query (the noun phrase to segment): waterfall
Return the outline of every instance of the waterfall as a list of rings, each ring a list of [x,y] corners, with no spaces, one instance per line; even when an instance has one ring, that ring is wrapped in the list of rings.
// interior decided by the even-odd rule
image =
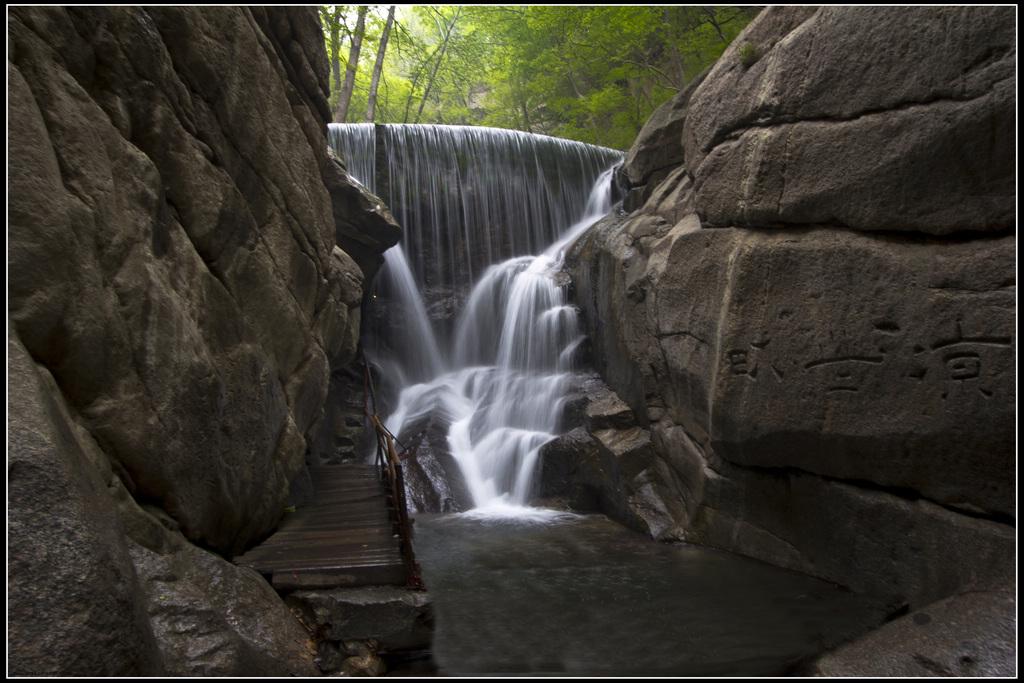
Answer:
[[[331,124],[331,143],[345,160],[352,175],[386,202],[405,231],[402,244],[385,254],[385,264],[371,286],[372,297],[364,321],[363,343],[372,361],[385,370],[385,381],[398,396],[397,405],[384,422],[400,438],[404,427],[429,412],[447,424],[450,453],[458,463],[477,507],[522,506],[529,501],[540,446],[556,436],[574,350],[583,338],[575,309],[567,300],[562,269],[565,247],[582,231],[612,208],[612,169],[623,156],[614,150],[513,131],[457,126]]]

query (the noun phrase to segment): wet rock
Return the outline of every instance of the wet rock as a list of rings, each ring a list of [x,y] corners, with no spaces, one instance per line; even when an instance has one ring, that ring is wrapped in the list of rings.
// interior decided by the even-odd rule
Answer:
[[[348,676],[373,677],[384,675],[387,670],[386,664],[377,655],[377,644],[374,640],[366,643],[356,643],[346,644],[346,650],[353,653],[342,662],[341,673]]]
[[[641,130],[626,157],[623,168],[630,187],[649,185],[652,190],[663,178],[654,175],[659,172],[663,173],[682,164],[684,160],[684,150],[679,144],[691,97],[713,68],[709,67],[691,79],[688,85],[654,111]],[[640,206],[641,202],[635,207],[625,207],[628,212]]]
[[[167,527],[165,516],[153,513],[153,506],[139,506],[120,482],[115,480],[109,491],[117,507],[117,515],[124,528],[152,631],[158,644],[163,667],[180,675],[277,675],[316,675],[318,671],[314,662],[316,650],[309,627],[280,598],[264,578],[252,570],[239,567],[210,552],[190,544],[179,531]]]
[[[610,297],[597,296],[583,304],[588,315],[617,317],[620,325],[600,328],[601,356],[623,376],[633,406],[664,407],[665,413],[716,453],[736,464],[757,467],[795,467],[827,476],[872,481],[878,485],[910,489],[941,503],[1011,517],[1015,509],[1013,407],[1014,237],[995,237],[964,242],[875,236],[829,230],[757,231],[738,229],[692,230],[684,222],[640,250],[621,232],[602,246],[580,278],[617,291],[619,311],[606,303]],[[604,259],[631,258],[639,273],[607,270]],[[634,276],[654,293],[641,301],[628,299]]]
[[[448,442],[448,432],[451,422],[438,412],[431,412],[409,423],[398,437],[401,443],[411,454],[404,462],[403,471],[409,513],[437,513],[458,512],[474,508],[473,497],[466,483],[460,467],[451,454]]]
[[[9,396],[7,481],[8,497],[8,580],[7,584],[8,646],[8,673],[17,676],[150,676],[163,674],[156,645],[146,617],[146,601],[141,595],[129,549],[106,484],[115,477],[108,464],[105,471],[90,461],[88,434],[74,423],[56,385],[45,370],[37,368],[11,330],[9,334],[7,375]]]
[[[9,644],[12,671],[63,673],[109,671],[113,675],[193,675],[314,675],[317,670],[308,664],[307,635],[259,574],[233,566],[220,557],[189,544],[176,528],[176,522],[158,507],[138,505],[114,473],[100,448],[61,404],[60,392],[45,373],[21,362],[28,357],[14,344],[10,345],[9,384],[18,389],[20,400],[11,407],[18,426],[13,429],[8,477],[10,491]],[[34,444],[32,423],[47,424],[61,427],[47,436],[48,449]],[[40,377],[41,395],[31,385],[34,372]],[[30,408],[35,418],[20,413],[22,406]]]
[[[361,362],[354,363],[331,374],[324,410],[324,419],[310,448],[310,453],[307,459],[309,465],[336,464],[361,461],[374,452],[373,431],[369,429],[365,411],[364,383]]]
[[[11,149],[10,320],[32,355],[51,369],[61,389],[137,495],[156,502],[176,518],[188,537],[230,553],[273,527],[320,416],[330,369],[348,361],[355,354],[363,272],[336,244],[335,210],[349,211],[325,186],[327,152],[317,80],[292,83],[286,74],[309,76],[322,42],[303,12],[212,8],[19,8],[11,13],[11,133],[20,141]],[[259,102],[246,100],[258,83]]]
[[[762,13],[727,49],[690,102],[682,140],[702,219],[711,226],[764,226],[826,224],[861,230],[919,231],[934,234],[1004,230],[1014,225],[1016,188],[1013,140],[1016,84],[1015,13],[1011,7],[825,7],[777,7]],[[756,44],[761,58],[748,68],[737,55],[741,45]]]
[[[539,498],[535,503],[547,506],[548,502],[554,503],[558,508],[583,512],[603,512],[616,497],[621,498],[621,474],[614,460],[603,458],[595,441],[583,428],[577,428],[543,445],[540,453],[541,463],[539,481]]]
[[[423,293],[427,317],[442,340],[452,337],[458,317],[465,307],[471,292],[471,286],[458,289],[454,289],[435,287],[426,289]]]
[[[654,518],[667,521],[660,535],[732,550],[917,607],[971,588],[991,586],[1013,571],[1015,502],[1015,183],[1012,179],[1014,16],[1006,8],[778,8],[765,9],[729,49],[692,95],[678,150],[663,151],[679,165],[656,172],[630,212],[613,213],[591,228],[567,253],[577,302],[591,332],[592,357],[603,378],[651,431],[651,442],[623,480],[632,497],[645,486]],[[761,58],[743,66],[736,51],[746,41],[756,46]],[[637,178],[649,173],[638,155]]]
[[[289,601],[302,604],[312,611],[321,636],[328,641],[351,643],[355,641],[376,641],[373,652],[382,651],[424,650],[429,648],[433,630],[433,618],[429,592],[392,587],[368,587],[317,591],[296,591],[289,596]],[[368,654],[349,650],[348,655]]]
[[[662,476],[672,480],[664,465],[653,456],[650,431],[639,426],[631,408],[596,375],[577,374],[574,378],[567,398],[563,420],[567,425],[580,425],[544,445],[541,450],[541,466],[538,498],[533,504],[578,512],[603,514],[627,526],[663,540],[677,539],[679,533],[674,521],[683,514],[675,486],[662,486]]]
[[[892,605],[909,604],[912,610],[963,590],[986,590],[1001,584],[1014,574],[1014,531],[1009,525],[959,513],[923,499],[902,497],[885,490],[822,478],[796,470],[760,471],[734,467],[712,455],[688,466],[690,471],[702,469],[705,477],[699,484],[699,498],[688,502],[692,516],[683,527],[683,540],[733,551],[829,580]]]
[[[609,389],[602,395],[594,398],[587,406],[585,412],[587,430],[592,433],[604,430],[626,430],[636,426],[636,418],[630,407]]]
[[[629,429],[637,424],[636,417],[629,405],[620,399],[597,374],[575,373],[570,381],[563,404],[562,428],[566,431],[583,426],[588,432],[592,432],[613,428]]]
[[[329,641],[323,641],[319,644],[318,651],[318,655],[316,661],[319,668],[326,675],[340,675],[344,661],[347,657],[335,644]]]
[[[813,675],[834,677],[839,676],[875,677],[882,676],[926,677],[936,676],[973,677],[1013,677],[1017,676],[1016,655],[1016,612],[1015,585],[1000,591],[959,594],[933,604],[881,627],[855,642],[823,656],[812,667]]]
[[[340,159],[329,149],[330,163],[325,167],[324,183],[330,193],[335,227],[335,236],[338,246],[353,258],[365,275],[364,283],[368,286],[383,261],[382,253],[402,239],[402,230],[391,214],[389,208],[348,176]]]
[[[602,452],[613,457],[620,469],[626,484],[628,507],[643,523],[642,530],[658,540],[678,540],[672,529],[680,515],[682,505],[675,493],[677,488],[664,486],[663,482],[672,478],[671,472],[655,455],[652,444],[650,431],[639,427],[627,429],[605,429],[592,434]]]
[[[346,186],[326,150],[328,67],[317,15],[308,8],[86,7],[21,7],[9,11],[9,191],[8,310],[11,333],[53,381],[48,409],[29,392],[12,392],[9,400],[11,564],[9,647],[13,671],[39,670],[86,676],[159,675],[162,663],[173,670],[310,672],[276,665],[275,646],[250,633],[273,608],[252,608],[244,595],[258,590],[221,565],[181,559],[186,552],[164,535],[177,528],[190,540],[229,555],[268,532],[276,523],[321,420],[328,376],[355,356],[364,272],[336,242],[365,222],[377,231],[369,251],[396,239],[394,223],[355,188]],[[193,665],[171,641],[179,616],[147,609],[160,606],[136,578],[134,562],[175,585],[178,608],[200,612],[200,628],[228,659]],[[233,630],[231,600],[250,625]],[[181,562],[218,578],[220,587],[193,575]]]
[[[543,445],[540,452],[541,460],[537,499],[532,503],[540,506],[577,512],[602,514],[631,528],[645,532],[649,530],[627,502],[622,468],[614,453],[583,428],[577,428]]]
[[[309,635],[265,580],[255,572],[235,566],[208,552],[182,542],[177,553],[161,555],[131,543],[132,556],[148,601],[149,617],[165,669],[170,676],[319,676],[309,644]]]

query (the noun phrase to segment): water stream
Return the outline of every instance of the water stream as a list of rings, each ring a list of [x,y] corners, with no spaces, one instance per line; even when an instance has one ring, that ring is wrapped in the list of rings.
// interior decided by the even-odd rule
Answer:
[[[371,287],[374,297],[364,316],[363,347],[384,374],[385,390],[399,397],[384,422],[401,439],[404,427],[430,412],[448,424],[448,445],[462,472],[476,508],[495,508],[507,515],[529,503],[539,448],[555,437],[574,350],[583,337],[575,308],[569,305],[561,272],[565,245],[612,208],[612,169],[622,156],[613,150],[520,132],[471,127],[362,124],[331,127],[332,141],[350,166],[351,174],[373,192],[389,198],[393,213],[405,230],[402,244],[387,252],[385,265]],[[430,311],[453,301],[456,313],[448,316]]]
[[[698,547],[660,545],[599,516],[580,516],[529,507],[540,446],[555,437],[575,349],[584,336],[560,273],[565,246],[612,208],[611,169],[622,157],[611,150],[508,131],[446,126],[379,126],[365,125],[331,126],[331,142],[347,162],[351,174],[388,203],[405,232],[402,244],[388,252],[364,317],[363,346],[379,373],[382,392],[394,396],[384,422],[395,435],[427,414],[445,426],[447,443],[472,497],[472,510],[456,515],[417,515],[415,545],[436,612],[434,656],[442,674],[743,676],[792,674],[810,657],[878,623],[880,609],[829,584],[738,557]]]

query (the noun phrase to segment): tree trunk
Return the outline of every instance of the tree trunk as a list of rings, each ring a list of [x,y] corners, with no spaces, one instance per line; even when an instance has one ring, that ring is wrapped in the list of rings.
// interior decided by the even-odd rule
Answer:
[[[407,124],[409,121],[409,115],[413,100],[415,96],[415,90],[419,82],[421,74],[421,70],[417,70],[413,76],[412,85],[407,100],[404,114],[402,122]]]
[[[367,106],[365,118],[365,122],[372,123],[374,118],[378,88],[384,60],[387,45],[392,25],[394,21],[394,17],[396,6],[390,6],[385,26],[380,41],[369,90]]]
[[[359,6],[357,13],[357,26],[352,35],[351,42],[350,54],[346,71],[345,81],[339,96],[338,107],[335,114],[335,122],[344,123],[347,117],[353,91],[355,78],[364,30],[366,14],[368,10],[368,6]]]
[[[434,66],[424,92],[422,100],[414,122],[418,123],[434,81],[448,45],[451,34],[461,13],[462,6],[459,6],[455,14],[447,28],[442,44],[438,52],[438,58]]]
[[[332,90],[334,94],[340,93],[341,87],[341,70],[340,55],[341,41],[340,37],[342,8],[339,6],[335,6],[331,17],[330,26],[330,38],[331,66],[333,79]],[[337,104],[335,101],[335,118],[336,120]]]
[[[666,42],[669,51],[671,67],[675,74],[676,78],[675,86],[681,91],[686,85],[687,81],[683,64],[678,47],[678,40],[673,23],[670,17],[669,8],[665,8],[662,17],[667,37]]]
[[[527,104],[525,98],[521,103],[521,107],[523,114],[523,118],[526,132],[533,133],[528,111]]]
[[[720,38],[723,43],[728,43],[728,42],[716,17],[716,10],[712,7],[704,7],[703,11],[708,18],[709,23],[714,27]]]

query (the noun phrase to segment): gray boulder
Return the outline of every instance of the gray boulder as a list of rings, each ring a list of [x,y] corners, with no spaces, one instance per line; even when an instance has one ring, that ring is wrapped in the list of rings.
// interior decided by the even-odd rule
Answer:
[[[689,82],[683,89],[653,112],[639,133],[636,140],[628,152],[623,166],[628,183],[630,187],[652,184],[661,179],[656,174],[663,175],[666,170],[670,170],[682,164],[684,157],[684,148],[679,144],[691,97],[696,89],[702,84],[712,67],[708,67]]]
[[[702,219],[710,226],[825,224],[864,230],[908,230],[940,235],[963,231],[1002,230],[1014,225],[1016,188],[1014,146],[1016,89],[1015,10],[1011,7],[850,7],[823,7],[807,19],[810,8],[769,8],[735,40],[691,99],[683,136],[686,160],[696,188]],[[760,58],[747,67],[738,52],[746,44],[755,45]]]
[[[1016,600],[1014,587],[1008,587],[1003,590],[955,595],[886,625],[857,641],[822,657],[812,667],[813,675],[834,677],[841,676],[875,677],[880,676],[922,677],[941,676],[1015,677],[1017,673],[1016,658]]]
[[[288,597],[288,601],[303,610],[325,640],[344,643],[352,641],[376,641],[382,650],[392,652],[407,650],[429,650],[433,631],[433,619],[430,594],[425,591],[411,591],[403,587],[365,587],[316,591],[297,591]]]
[[[162,555],[136,544],[131,544],[132,557],[146,597],[151,628],[158,644],[165,674],[183,676],[314,676],[320,674],[308,645],[310,636],[266,581],[254,571],[237,567],[208,552],[182,542],[175,553]]]
[[[577,512],[602,514],[623,525],[662,540],[680,540],[675,520],[685,515],[677,491],[678,485],[671,472],[654,453],[650,430],[639,426],[633,410],[596,375],[576,374],[573,379],[563,416],[566,432],[542,446],[537,499],[532,503],[540,506]],[[669,488],[663,485],[665,480],[673,483]]]
[[[579,245],[578,288],[593,294],[580,302],[587,319],[613,321],[597,328],[598,353],[611,385],[654,425],[653,449],[643,461],[661,487],[683,506],[668,507],[687,540],[728,548],[843,583],[879,590],[897,586],[905,599],[931,592],[923,578],[938,568],[907,554],[916,578],[881,577],[867,570],[882,548],[902,545],[901,533],[857,528],[877,502],[853,498],[845,515],[824,512],[839,503],[823,495],[800,501],[787,486],[768,496],[754,493],[800,472],[808,488],[835,480],[886,491],[898,499],[920,499],[1002,521],[1015,515],[1013,294],[1003,286],[1013,271],[1014,238],[996,237],[964,244],[876,237],[824,229],[799,231],[703,230],[684,220],[659,238],[655,233],[633,240],[618,218],[610,218]],[[960,578],[998,566],[1005,568],[1013,547],[996,523],[966,542],[964,558],[971,567]],[[839,528],[850,534],[869,533],[874,548],[863,562],[826,563]],[[822,535],[805,531],[826,523],[842,526]],[[930,558],[952,576],[952,564]]]
[[[367,276],[363,284],[368,287],[374,273],[383,261],[382,253],[402,239],[402,229],[395,221],[388,208],[377,198],[367,192],[345,172],[342,162],[331,149],[329,150],[330,162],[324,172],[325,185],[330,193],[336,230],[335,237],[339,246],[353,258]]]
[[[76,425],[46,369],[38,369],[17,339],[8,334],[8,391],[13,400],[9,403],[7,480],[8,496],[7,598],[8,612],[8,674],[18,676],[136,676],[159,675],[162,669],[155,641],[146,621],[146,601],[141,595],[129,548],[107,485],[116,475],[93,464],[80,427]]]
[[[420,416],[407,424],[398,436],[401,447],[408,449],[409,456],[403,463],[403,476],[410,513],[440,513],[459,512],[471,509],[475,506],[473,497],[460,467],[451,452],[448,435],[451,424],[450,418],[440,409]]]
[[[627,504],[622,472],[613,454],[601,449],[599,443],[582,428],[576,428],[547,443],[541,447],[538,497],[534,504],[547,508],[569,510],[574,512],[603,514],[629,527],[646,531]]]
[[[330,374],[353,359],[357,342],[362,285],[374,265],[373,250],[394,244],[398,229],[387,210],[341,176],[326,145],[328,71],[321,27],[310,8],[84,7],[18,7],[8,10],[9,150],[8,296],[9,344],[9,456],[10,580],[8,644],[11,672],[98,676],[182,673],[308,675],[317,671],[296,654],[307,649],[293,617],[261,579],[184,540],[231,555],[274,527],[320,423]],[[191,612],[221,654],[190,660],[187,639],[168,636],[183,625],[183,612]],[[339,245],[342,238],[359,241],[359,225],[375,236],[359,256],[367,273]]]
[[[9,420],[11,443],[8,471],[9,500],[8,643],[10,672],[15,675],[112,676],[206,675],[214,676],[317,675],[306,630],[262,577],[192,545],[180,533],[177,522],[157,506],[137,504],[115,473],[107,458],[64,400],[46,370],[34,365],[16,339],[9,340],[8,383],[13,396]]]
[[[650,431],[650,443],[623,479],[635,507],[641,490],[653,491],[667,522],[648,526],[659,535],[735,551],[914,607],[1003,580],[1014,572],[1015,466],[1015,185],[1012,181],[1013,115],[1013,16],[1000,8],[768,8],[730,47],[690,99],[679,149],[657,152],[680,163],[658,172],[638,209],[605,217],[572,246],[567,260],[577,301],[590,328],[595,363],[607,382]],[[758,60],[743,65],[737,50],[745,42],[757,46]],[[647,174],[643,153],[636,153],[637,179]]]
[[[50,369],[65,395],[115,462],[133,494],[159,502],[194,540],[225,551],[235,551],[273,527],[321,418],[329,371],[354,357],[363,272],[336,244],[337,222],[324,175],[337,176],[328,156],[317,80],[292,83],[286,73],[316,73],[310,64],[323,59],[317,23],[290,9],[277,15],[232,8],[21,8],[10,9],[11,151],[9,261],[11,322],[33,357]],[[393,228],[389,214],[366,210],[355,219]],[[350,205],[365,201],[354,186],[348,192]],[[273,42],[292,47],[275,53]]]

